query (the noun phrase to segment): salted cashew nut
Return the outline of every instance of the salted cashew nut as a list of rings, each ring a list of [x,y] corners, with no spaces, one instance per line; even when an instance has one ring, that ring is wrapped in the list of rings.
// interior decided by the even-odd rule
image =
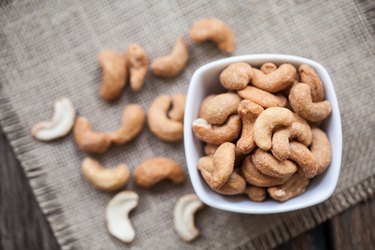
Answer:
[[[274,93],[278,92],[288,87],[294,80],[296,76],[297,72],[296,68],[292,65],[287,63],[281,65],[274,71],[270,73],[266,74],[260,70],[252,67],[253,72],[253,76],[251,84],[261,89],[269,92]]]
[[[242,100],[238,108],[238,113],[241,118],[242,122],[242,130],[240,139],[237,141],[236,146],[238,152],[245,155],[252,151],[255,147],[254,136],[254,124],[257,117],[265,110],[260,106],[252,101],[246,100]]]
[[[224,93],[206,99],[202,102],[200,110],[199,117],[205,119],[209,123],[213,125],[218,125],[223,124],[227,120],[229,116],[233,114],[237,114],[238,105],[240,104],[241,98],[237,94],[231,93]]]
[[[323,120],[328,117],[331,113],[332,109],[330,102],[326,100],[324,101],[313,103],[311,96],[311,91],[309,85],[303,83],[299,83],[291,89],[289,96],[289,101],[294,111],[303,118],[309,121],[316,122]]]
[[[177,76],[185,67],[189,59],[189,50],[188,46],[181,35],[177,40],[172,51],[169,55],[162,57],[156,58],[153,62],[151,66],[152,72],[157,76],[166,78],[173,77]]]
[[[198,198],[195,194],[186,194],[178,199],[175,206],[174,211],[174,226],[177,233],[183,241],[189,242],[193,240],[198,237],[200,233],[199,229],[195,226],[194,221],[194,216],[198,209],[203,209],[204,205]]]
[[[172,109],[169,111],[168,116],[173,120],[182,123],[184,119],[184,115],[186,100],[186,96],[180,93],[178,93],[172,96]]]
[[[317,162],[318,166],[317,175],[318,173],[318,175],[322,173],[326,170],[330,163],[332,158],[332,152],[331,145],[327,136],[321,129],[317,128],[313,128],[312,131],[312,137],[311,152],[314,156]]]
[[[237,90],[244,89],[252,79],[252,68],[248,63],[240,62],[239,63],[235,63],[231,64],[226,68],[224,69],[220,75],[220,82],[223,87],[229,90]]]
[[[228,179],[224,185],[215,191],[218,193],[225,195],[235,195],[244,193],[244,192],[246,188],[246,181],[237,171],[233,171],[230,175]]]
[[[279,161],[270,153],[262,150],[261,149],[257,149],[253,154],[252,156],[252,160],[256,168],[261,172],[266,175],[273,177],[283,178],[287,178],[294,174],[297,170],[297,168],[296,164],[289,160]]]
[[[247,87],[243,89],[238,91],[238,95],[244,99],[250,100],[260,105],[265,108],[274,107],[285,107],[287,103],[287,98],[284,96],[280,94],[276,94],[276,95],[252,86],[247,86]]]
[[[117,190],[126,185],[129,179],[130,173],[127,164],[121,164],[116,167],[112,168],[105,168],[101,166],[99,162],[88,157],[87,157],[82,161],[81,166],[82,172],[86,179],[95,187],[101,190],[106,191],[113,191]]]
[[[189,31],[189,35],[192,42],[196,43],[200,43],[206,41],[211,41],[215,43],[222,52],[226,53],[230,53],[234,50],[235,46],[234,37],[233,33],[229,27],[222,21],[218,19],[214,18],[210,18],[206,19],[203,19],[193,24]]]
[[[139,186],[145,188],[149,188],[160,182],[164,180],[169,180],[176,184],[180,184],[184,182],[186,178],[186,174],[181,165],[173,160],[167,158],[159,157],[151,158],[144,161],[136,167],[134,171],[135,183]]]
[[[273,71],[277,70],[277,66],[274,63],[269,62],[262,64],[262,65],[260,69],[264,74],[268,74],[273,72]]]
[[[211,177],[212,179],[212,187],[213,189],[217,189],[223,186],[230,176],[233,171],[235,160],[235,146],[234,144],[229,142],[224,142],[226,143],[221,144],[216,151],[213,157],[214,161],[213,162],[215,171]]]
[[[193,131],[197,138],[209,144],[219,145],[225,142],[231,142],[237,138],[241,130],[241,121],[239,115],[231,115],[225,124],[218,126],[209,124],[205,119],[201,118],[194,120],[193,125]]]
[[[266,197],[266,190],[264,187],[250,186],[245,189],[244,194],[246,194],[250,200],[257,202],[262,202]]]
[[[325,98],[325,92],[324,87],[318,75],[312,67],[304,64],[303,64],[299,66],[298,70],[300,75],[301,81],[301,82],[309,85],[311,92],[311,97],[313,102],[319,102],[324,100]]]
[[[219,146],[217,145],[207,144],[204,146],[204,150],[203,150],[205,155],[208,156],[212,156],[214,155],[216,151]]]
[[[100,90],[100,95],[104,100],[112,101],[118,98],[126,84],[127,76],[126,58],[118,52],[108,49],[101,51],[98,56],[99,62],[102,68],[103,73],[103,77],[102,84]]]
[[[272,146],[271,136],[274,128],[281,126],[287,126],[291,125],[294,119],[293,113],[289,109],[285,108],[277,107],[271,107],[262,112],[259,116],[255,122],[254,127],[254,140],[257,146],[262,149],[266,151],[270,150]]]
[[[130,44],[127,49],[126,53],[126,57],[127,67],[129,68],[130,80],[130,85],[132,90],[137,92],[141,90],[144,84],[145,78],[147,72],[148,64],[148,58],[144,50],[140,45],[136,44]]]
[[[105,211],[107,226],[108,231],[111,235],[124,242],[129,243],[133,241],[135,237],[135,231],[130,221],[129,217],[129,213],[138,205],[139,197],[135,192],[131,191],[122,191],[113,197],[108,204]]]
[[[67,135],[72,128],[73,127],[76,113],[74,106],[68,98],[60,98],[55,101],[54,108],[54,113],[50,121],[43,121],[38,123],[34,125],[31,132],[33,137],[39,140],[44,141],[48,141],[63,137],[63,136]]]
[[[178,141],[182,139],[183,131],[183,123],[170,119],[167,114],[170,107],[172,101],[170,96],[166,95],[160,95],[154,99],[154,100],[151,104],[149,109],[147,113],[147,119],[148,125],[152,133],[162,140],[173,142]]]
[[[312,178],[317,174],[318,168],[318,164],[314,156],[310,150],[303,144],[296,141],[292,141],[291,143],[290,141],[290,148],[291,152],[289,158],[291,160],[298,164],[299,168],[302,169],[303,174],[308,178]]]

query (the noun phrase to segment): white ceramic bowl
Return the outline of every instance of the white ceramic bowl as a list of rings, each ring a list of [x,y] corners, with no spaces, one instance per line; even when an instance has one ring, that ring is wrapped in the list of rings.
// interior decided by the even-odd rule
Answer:
[[[331,79],[326,69],[320,64],[314,61],[300,57],[287,55],[275,54],[255,54],[250,55],[231,57],[209,63],[196,70],[191,80],[188,92],[184,121],[184,140],[185,152],[189,174],[194,189],[201,201],[210,206],[220,209],[239,213],[258,214],[267,214],[291,211],[300,209],[315,205],[322,202],[331,196],[337,184],[341,165],[342,143],[342,133],[340,112],[336,95]],[[259,203],[250,201],[246,196],[225,196],[212,191],[202,178],[197,169],[197,164],[199,159],[203,154],[203,143],[195,137],[192,131],[192,123],[197,117],[201,101],[209,94],[225,92],[219,81],[219,74],[225,67],[234,62],[247,62],[254,66],[259,66],[263,63],[268,62],[272,62],[276,64],[286,63],[290,63],[296,66],[303,64],[307,64],[314,68],[319,75],[324,85],[326,94],[326,99],[330,101],[332,105],[332,113],[329,117],[322,125],[323,130],[327,133],[332,146],[333,157],[330,165],[325,173],[313,179],[306,192],[299,196],[282,203],[269,199],[264,202]]]

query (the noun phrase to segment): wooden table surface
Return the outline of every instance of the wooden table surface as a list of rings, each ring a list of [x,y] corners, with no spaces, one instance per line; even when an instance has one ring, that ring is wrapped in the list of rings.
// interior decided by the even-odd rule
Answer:
[[[12,250],[13,249],[21,250],[26,249],[59,249],[58,245],[47,222],[40,209],[31,190],[21,166],[15,158],[14,154],[4,134],[0,130],[0,238],[0,249]],[[303,234],[279,247],[277,249],[294,249],[298,250],[307,249],[321,250],[328,249],[353,249],[357,250],[364,249],[375,249],[375,199],[361,203],[317,227]]]

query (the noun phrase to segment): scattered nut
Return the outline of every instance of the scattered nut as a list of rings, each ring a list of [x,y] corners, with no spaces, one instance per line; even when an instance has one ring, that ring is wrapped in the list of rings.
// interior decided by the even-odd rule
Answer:
[[[287,99],[284,95],[278,94],[276,95],[260,89],[252,86],[247,86],[247,87],[237,92],[239,96],[245,99],[250,100],[260,105],[265,108],[274,107],[285,107],[287,103]]]
[[[325,98],[325,93],[323,85],[318,75],[312,67],[308,66],[309,65],[301,64],[298,69],[302,83],[305,83],[309,85],[311,92],[311,97],[313,102],[319,102],[324,100]]]
[[[314,156],[311,152],[306,146],[301,143],[295,141],[291,141],[290,144],[291,153],[290,154],[289,159],[297,163],[300,168],[301,168],[304,175],[308,178],[312,178],[317,174],[318,166],[317,162]]]
[[[168,115],[172,120],[183,123],[184,118],[184,113],[186,100],[186,96],[182,94],[179,93],[172,96],[172,108],[169,112]]]
[[[130,79],[130,83],[132,90],[137,92],[141,90],[144,84],[145,78],[145,76],[147,72],[148,63],[148,59],[146,54],[144,50],[140,45],[136,44],[132,44],[128,46],[126,53],[126,58],[127,66],[129,67]]]
[[[268,63],[264,63],[261,67],[260,69],[264,74],[268,74],[273,72],[273,71],[277,70],[277,66],[273,63],[269,62]]]
[[[332,158],[332,152],[331,145],[327,136],[321,129],[317,128],[313,128],[312,131],[312,137],[311,152],[316,160],[318,165],[317,175],[318,173],[318,175],[322,173],[326,170],[330,163]]]
[[[235,63],[231,64],[225,69],[224,69],[220,75],[220,82],[223,87],[229,90],[240,90],[245,88],[251,80],[252,78],[252,68],[248,63],[240,62],[239,63]]]
[[[218,147],[218,145],[206,144],[204,147],[204,152],[206,156],[213,156],[215,153]]]
[[[262,187],[250,186],[246,188],[244,192],[249,198],[251,200],[257,202],[261,202],[265,200],[266,196],[266,189]]]

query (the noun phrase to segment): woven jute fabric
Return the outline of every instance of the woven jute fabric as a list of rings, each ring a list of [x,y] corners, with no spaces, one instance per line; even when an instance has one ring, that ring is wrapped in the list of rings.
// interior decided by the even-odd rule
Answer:
[[[41,0],[27,1],[8,0],[0,2],[0,117],[1,125],[26,173],[39,203],[48,220],[62,249],[108,249],[127,248],[138,249],[249,248],[266,249],[277,245],[329,218],[356,203],[374,195],[375,179],[375,155],[373,151],[375,144],[375,47],[373,13],[369,12],[371,2],[350,0],[314,1],[291,0],[287,1],[141,1]],[[163,80],[148,74],[143,91],[134,94],[128,86],[118,101],[109,103],[99,98],[98,91],[101,81],[101,70],[97,61],[97,54],[103,47],[124,51],[130,43],[136,42],[142,45],[151,59],[169,53],[178,36],[183,35],[188,40],[187,32],[193,22],[206,17],[216,17],[226,21],[234,31],[237,45],[234,55],[258,53],[282,53],[302,56],[319,62],[327,68],[333,80],[340,106],[343,125],[343,155],[340,179],[334,194],[330,199],[317,206],[281,215],[247,215],[225,212],[208,207],[197,214],[196,222],[203,234],[191,244],[180,241],[173,228],[172,211],[177,198],[193,191],[189,181],[182,185],[163,183],[150,190],[139,189],[131,182],[127,188],[136,190],[140,196],[140,204],[130,217],[137,233],[134,242],[126,245],[107,234],[104,213],[105,207],[113,195],[96,190],[84,180],[80,170],[80,164],[85,155],[75,144],[71,135],[50,143],[43,143],[33,140],[30,134],[32,125],[51,116],[55,98],[64,96],[71,99],[80,114],[90,119],[96,130],[107,131],[117,129],[123,109],[128,103],[137,103],[147,109],[151,101],[160,94],[186,93],[192,73],[201,65],[224,57],[213,44],[190,45],[191,57],[186,70],[176,79]],[[140,136],[126,145],[113,147],[106,153],[97,157],[104,165],[111,166],[124,162],[132,169],[143,160],[155,156],[167,156],[186,166],[182,143],[166,143],[159,140],[145,128]]]

